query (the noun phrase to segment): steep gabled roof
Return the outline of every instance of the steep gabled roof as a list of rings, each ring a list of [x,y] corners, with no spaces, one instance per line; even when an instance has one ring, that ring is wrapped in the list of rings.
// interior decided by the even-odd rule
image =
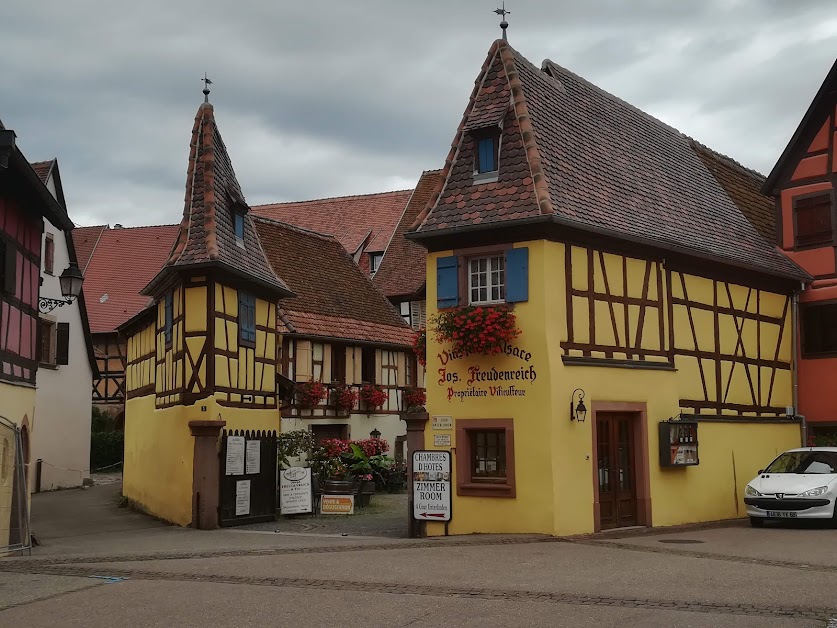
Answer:
[[[49,178],[50,173],[55,163],[55,159],[37,162],[31,162],[32,167],[35,171],[44,184],[46,184]]]
[[[254,206],[251,211],[256,215],[277,220],[322,233],[333,234],[352,256],[361,249],[371,252],[384,251],[398,222],[399,218],[413,190],[402,190],[372,194],[327,198],[305,201],[280,203]]]
[[[382,293],[375,288],[371,281],[355,263],[336,238],[265,218],[254,217],[254,221],[269,260],[276,273],[284,278],[296,296],[282,300],[280,304],[280,330],[308,336],[316,336],[384,344],[410,345],[414,334]]]
[[[745,167],[731,158],[714,151],[692,139],[691,145],[701,160],[745,216],[764,239],[771,243],[776,242],[776,228],[775,224],[776,214],[774,199],[762,193],[761,189],[766,178],[756,171]]]
[[[444,182],[414,225],[413,240],[520,220],[555,224],[779,276],[804,279],[809,276],[759,234],[694,151],[687,136],[548,60],[539,70],[502,40],[491,47],[443,171]],[[490,80],[496,92],[495,82],[507,82],[511,100],[502,135],[499,181],[474,185],[472,164],[456,158],[473,140],[465,131],[482,86]]]
[[[827,115],[833,111],[837,94],[837,59],[835,61],[793,135],[763,185],[762,190],[765,194],[774,194],[774,189],[782,173],[785,169],[801,141],[808,136],[813,137],[819,129]]]
[[[112,333],[120,325],[144,309],[149,304],[149,297],[140,294],[141,290],[158,274],[165,264],[178,233],[178,225],[164,225],[130,228],[116,228],[112,229],[96,227],[73,229],[73,237],[77,248],[89,248],[93,236],[97,233],[95,248],[85,267],[83,289],[88,317],[92,333]]]
[[[402,297],[416,295],[424,288],[426,276],[426,252],[424,248],[404,237],[440,182],[441,169],[423,172],[404,210],[379,267],[373,278],[373,283],[388,297]]]
[[[175,269],[215,267],[282,296],[290,294],[285,284],[273,271],[264,254],[229,156],[215,121],[213,106],[207,102],[199,106],[192,132],[191,147],[187,172],[185,204],[178,235],[166,265],[158,276],[142,291],[151,295],[164,278]],[[243,246],[236,242],[234,227],[234,212],[244,213],[244,231]]]

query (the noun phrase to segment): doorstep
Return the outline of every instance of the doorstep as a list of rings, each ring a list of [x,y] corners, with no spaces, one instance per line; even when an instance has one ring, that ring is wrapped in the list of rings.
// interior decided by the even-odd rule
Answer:
[[[715,521],[656,527],[640,526],[633,526],[606,530],[601,532],[561,537],[561,540],[572,541],[589,541],[631,538],[664,534],[673,534],[683,532],[696,531],[729,527],[740,527],[748,525],[748,519],[739,518],[737,519],[728,519]]]

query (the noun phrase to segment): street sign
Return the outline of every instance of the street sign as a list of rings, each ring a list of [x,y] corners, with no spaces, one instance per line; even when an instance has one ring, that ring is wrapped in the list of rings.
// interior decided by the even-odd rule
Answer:
[[[431,521],[451,521],[451,451],[440,451],[420,450],[413,452],[412,459],[413,511],[413,517],[418,520]]]

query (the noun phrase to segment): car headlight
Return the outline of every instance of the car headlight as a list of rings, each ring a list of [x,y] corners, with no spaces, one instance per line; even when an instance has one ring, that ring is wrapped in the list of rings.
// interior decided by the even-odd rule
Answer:
[[[827,486],[821,486],[823,487],[818,487],[804,492],[799,494],[799,497],[815,497],[820,496],[827,492],[828,488]]]
[[[758,491],[748,484],[745,489],[745,495],[753,497],[757,497],[762,495],[758,492]]]

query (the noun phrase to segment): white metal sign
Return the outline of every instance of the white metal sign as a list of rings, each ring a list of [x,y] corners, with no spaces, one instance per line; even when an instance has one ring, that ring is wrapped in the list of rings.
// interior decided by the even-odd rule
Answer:
[[[308,513],[312,512],[312,493],[311,468],[292,467],[280,471],[280,509],[282,514],[289,514]]]
[[[420,450],[413,452],[412,461],[413,509],[413,517],[418,520],[435,521],[451,521],[451,451],[436,451]]]
[[[453,421],[451,416],[433,416],[431,420],[431,425],[433,430],[451,430],[453,425]]]

